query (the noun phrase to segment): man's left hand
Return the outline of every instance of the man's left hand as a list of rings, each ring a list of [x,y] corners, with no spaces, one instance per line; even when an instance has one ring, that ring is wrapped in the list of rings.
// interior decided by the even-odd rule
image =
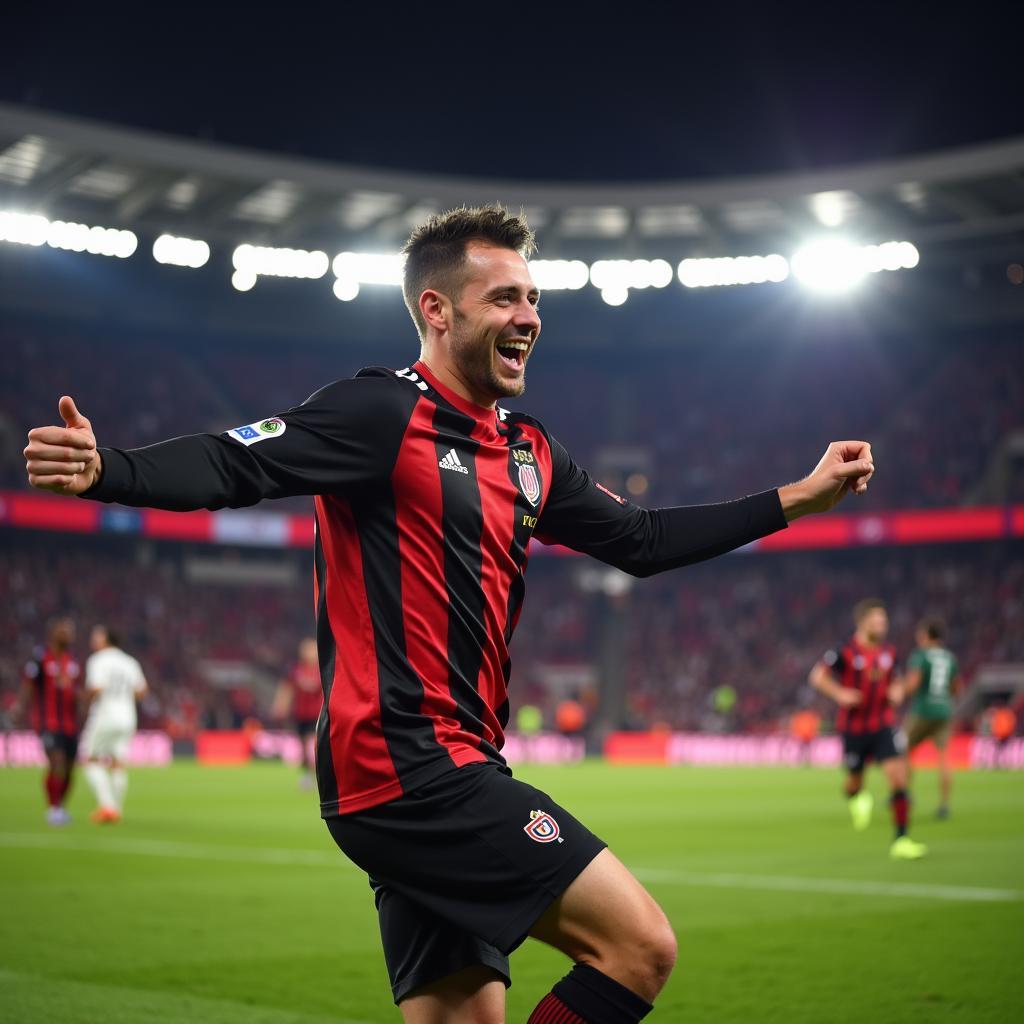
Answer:
[[[801,481],[779,488],[779,495],[787,522],[808,514],[829,511],[848,493],[864,494],[875,469],[870,444],[863,441],[849,440],[831,443],[812,473]]]

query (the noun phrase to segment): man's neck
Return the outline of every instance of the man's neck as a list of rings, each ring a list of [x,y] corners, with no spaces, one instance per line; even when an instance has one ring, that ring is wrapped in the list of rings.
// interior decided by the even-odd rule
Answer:
[[[462,398],[483,408],[492,409],[496,407],[497,401],[492,397],[478,394],[470,385],[454,366],[444,359],[438,359],[433,355],[429,356],[421,351],[420,360],[441,384]]]
[[[870,648],[875,648],[881,646],[881,642],[873,640],[873,639],[859,632],[855,632],[855,639],[861,647]]]

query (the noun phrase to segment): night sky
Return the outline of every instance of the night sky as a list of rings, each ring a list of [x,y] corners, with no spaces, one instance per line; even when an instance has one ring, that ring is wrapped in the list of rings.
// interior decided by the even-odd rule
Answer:
[[[716,15],[691,13],[697,5],[572,5],[587,18],[538,5],[373,5],[380,15],[352,14],[344,5],[243,6],[231,16],[179,5],[141,5],[116,19],[87,4],[66,12],[61,5],[38,3],[5,14],[0,100],[187,136],[362,165],[477,176],[593,180],[683,179],[798,170],[895,156],[1024,134],[1024,4],[954,6],[950,14],[927,4],[762,5],[746,13],[740,4],[715,4]]]

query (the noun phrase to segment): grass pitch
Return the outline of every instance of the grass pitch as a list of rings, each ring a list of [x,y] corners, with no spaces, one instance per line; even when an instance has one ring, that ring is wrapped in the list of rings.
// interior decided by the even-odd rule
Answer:
[[[876,820],[865,833],[853,833],[839,794],[839,772],[804,769],[619,768],[591,763],[561,768],[524,767],[518,774],[548,791],[609,842],[664,906],[680,936],[681,960],[650,1021],[705,1023],[1004,1022],[1017,1017],[1024,926],[1024,775],[974,772],[957,776],[952,820],[934,821],[934,776],[917,779],[914,836],[930,844],[930,858],[918,863],[892,863],[887,856],[890,832],[882,779],[872,778]],[[0,769],[0,1022],[87,1024],[362,1024],[400,1019],[390,1000],[370,893],[363,876],[335,851],[310,794],[297,791],[295,771],[276,764],[224,770],[183,764],[132,772],[126,822],[101,829],[87,821],[92,802],[80,775],[70,806],[76,823],[62,831],[44,826],[40,771]],[[530,941],[514,955],[508,1021],[521,1022],[568,965],[561,956]]]

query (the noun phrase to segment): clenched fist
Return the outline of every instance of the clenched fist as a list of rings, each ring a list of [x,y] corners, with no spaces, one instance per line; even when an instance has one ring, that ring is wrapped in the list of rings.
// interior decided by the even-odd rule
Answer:
[[[786,518],[790,521],[806,514],[829,511],[848,493],[864,494],[874,471],[874,462],[870,444],[863,441],[850,440],[831,443],[820,461],[810,475],[798,482],[779,489],[780,498]]]
[[[27,447],[23,451],[29,483],[34,487],[60,494],[79,495],[90,487],[100,478],[102,463],[90,422],[78,410],[71,396],[62,396],[58,408],[65,425],[37,427],[29,431]]]

